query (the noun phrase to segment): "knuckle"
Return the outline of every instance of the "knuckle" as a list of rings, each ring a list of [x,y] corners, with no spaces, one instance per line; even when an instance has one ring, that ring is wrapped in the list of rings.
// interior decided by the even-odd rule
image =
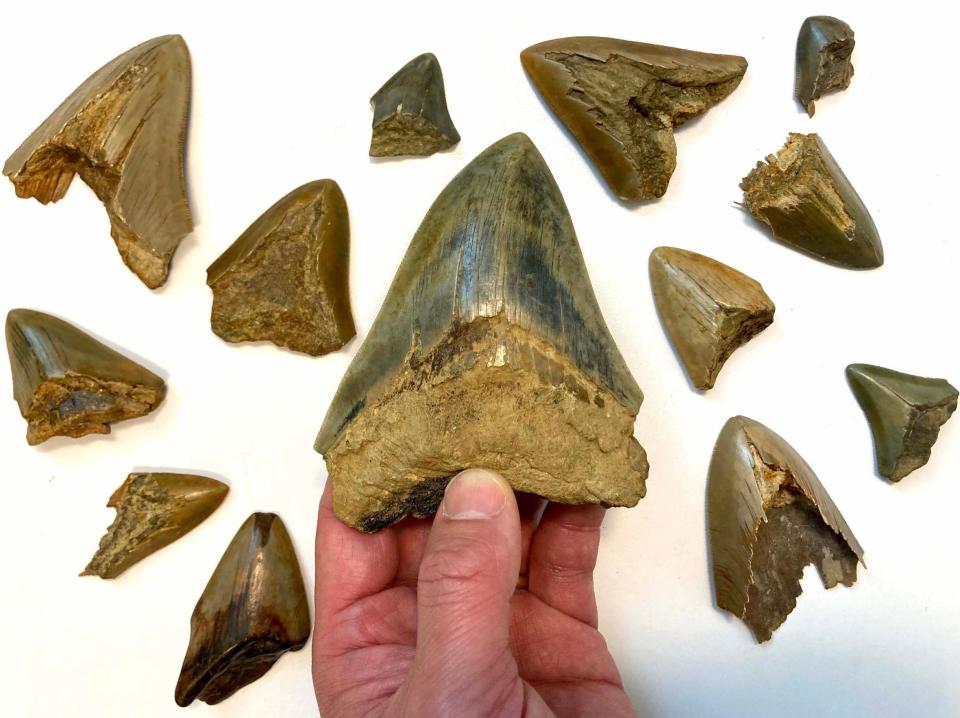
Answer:
[[[486,540],[468,537],[459,537],[452,540],[448,540],[428,551],[421,565],[419,579],[419,588],[434,596],[439,601],[446,597],[455,597],[472,590],[484,582],[487,577],[496,571],[497,557],[494,546]]]

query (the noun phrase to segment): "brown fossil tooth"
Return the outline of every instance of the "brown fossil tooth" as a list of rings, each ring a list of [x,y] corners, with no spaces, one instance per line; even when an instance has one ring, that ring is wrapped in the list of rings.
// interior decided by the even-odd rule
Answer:
[[[404,156],[428,156],[456,145],[461,139],[451,119],[447,108],[443,78],[438,59],[431,53],[425,53],[410,61],[388,80],[371,98],[374,111],[373,128],[369,154],[373,157]]]
[[[110,498],[106,506],[116,508],[116,518],[100,541],[99,549],[81,575],[97,575],[105,579],[115,578],[140,560],[175,541],[196,527],[223,502],[229,487],[219,481],[203,476],[172,473],[132,473]]]
[[[530,47],[520,53],[523,67],[543,98],[590,157],[613,193],[624,201],[647,200],[663,196],[676,165],[674,129],[689,120],[701,115],[736,90],[748,66],[744,57],[698,52],[644,43],[600,37],[573,37],[546,41]]]
[[[770,155],[756,166],[741,182],[740,187],[744,193],[743,207],[756,219],[770,227],[775,237],[784,243],[820,260],[849,268],[868,269],[883,265],[883,250],[877,230],[864,204],[818,135],[790,133],[788,141],[776,155]]]
[[[347,204],[336,181],[325,179],[308,183],[287,194],[259,217],[207,270],[207,282],[214,294],[211,322],[214,332],[229,342],[267,340],[284,347],[317,356],[339,349],[356,334],[349,299],[349,226]]]
[[[492,145],[461,171],[438,196],[413,239],[375,322],[342,381],[318,435],[315,448],[324,455],[333,485],[335,513],[346,523],[363,531],[375,531],[407,515],[424,516],[436,510],[448,479],[462,469],[480,465],[502,473],[517,491],[535,493],[557,502],[632,506],[642,497],[648,468],[644,451],[633,437],[633,424],[643,397],[607,328],[595,298],[566,206],[546,163],[528,137],[516,133]]]
[[[863,550],[812,469],[788,443],[768,427],[740,415],[726,421],[714,449],[708,476],[708,513],[715,595],[718,606],[734,614],[748,625],[759,642],[767,641],[792,611],[801,592],[800,581],[805,565],[815,564],[827,589],[839,583],[849,587],[856,581],[857,563],[863,563]]]
[[[18,197],[34,197],[43,204],[63,198],[75,173],[92,188],[105,207],[111,223],[111,234],[126,265],[151,289],[165,283],[170,261],[181,239],[193,230],[184,180],[184,144],[190,98],[191,68],[187,46],[179,35],[167,35],[147,41],[109,62],[78,87],[24,142],[7,160],[2,171],[14,184]]]
[[[186,706],[197,699],[212,705],[221,702],[243,687],[263,676],[284,653],[301,649],[310,634],[310,619],[304,584],[294,549],[283,522],[273,513],[254,513],[242,525],[224,553],[197,604],[192,615],[190,640],[175,692],[177,705]]]
[[[30,309],[15,309],[8,312],[5,331],[15,398],[28,425],[27,440],[32,446],[55,436],[78,437],[92,433],[109,434],[111,423],[144,415],[154,410],[164,397],[165,387],[162,379],[142,366],[59,318]]]
[[[941,426],[948,420],[957,408],[958,390],[944,379],[921,377],[867,364],[852,364],[847,367],[846,374],[854,395],[867,417],[874,439],[878,472],[892,481],[898,481],[927,463]]]
[[[649,269],[653,294],[660,318],[694,386],[703,391],[712,388],[719,372],[731,354],[765,328],[773,321],[775,306],[758,282],[737,270],[703,255],[677,248],[659,247],[652,252],[649,259]]]
[[[847,89],[855,71],[850,59],[855,44],[854,31],[844,22],[831,16],[812,16],[804,20],[797,39],[796,54],[795,96],[811,118],[815,114],[815,101],[828,91]]]

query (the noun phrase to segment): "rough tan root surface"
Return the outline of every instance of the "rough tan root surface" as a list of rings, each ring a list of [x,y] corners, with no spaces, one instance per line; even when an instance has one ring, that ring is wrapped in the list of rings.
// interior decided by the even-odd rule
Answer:
[[[373,127],[369,153],[371,157],[412,156],[428,156],[451,147],[457,143],[460,138],[452,139],[446,136],[435,126],[420,115],[412,115],[396,112]]]
[[[633,437],[634,415],[547,344],[501,319],[482,319],[455,330],[447,339],[425,356],[412,351],[398,380],[377,402],[360,410],[325,457],[334,486],[334,511],[343,521],[363,531],[376,531],[407,515],[424,516],[436,511],[448,478],[465,468],[482,466],[502,473],[517,491],[534,493],[560,503],[632,506],[644,495],[648,467],[644,451]]]

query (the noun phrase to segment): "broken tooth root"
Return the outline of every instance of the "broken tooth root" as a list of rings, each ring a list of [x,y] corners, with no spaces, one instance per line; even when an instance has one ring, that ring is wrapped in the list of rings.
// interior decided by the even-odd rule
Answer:
[[[811,118],[815,112],[815,101],[827,92],[847,89],[855,72],[850,59],[855,45],[854,32],[845,22],[831,16],[813,16],[805,19],[798,34],[796,50],[796,68],[795,97]]]

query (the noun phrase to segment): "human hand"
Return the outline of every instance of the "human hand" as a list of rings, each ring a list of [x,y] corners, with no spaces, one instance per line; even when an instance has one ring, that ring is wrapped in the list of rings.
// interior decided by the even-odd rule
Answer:
[[[370,536],[342,524],[333,514],[329,480],[321,498],[316,545],[316,623],[313,642],[313,679],[322,718],[351,718],[355,716],[634,716],[616,666],[598,629],[593,579],[604,509],[597,506],[544,505],[544,500],[528,495],[516,497],[504,479],[486,470],[467,470],[451,480],[435,519],[407,519]]]

